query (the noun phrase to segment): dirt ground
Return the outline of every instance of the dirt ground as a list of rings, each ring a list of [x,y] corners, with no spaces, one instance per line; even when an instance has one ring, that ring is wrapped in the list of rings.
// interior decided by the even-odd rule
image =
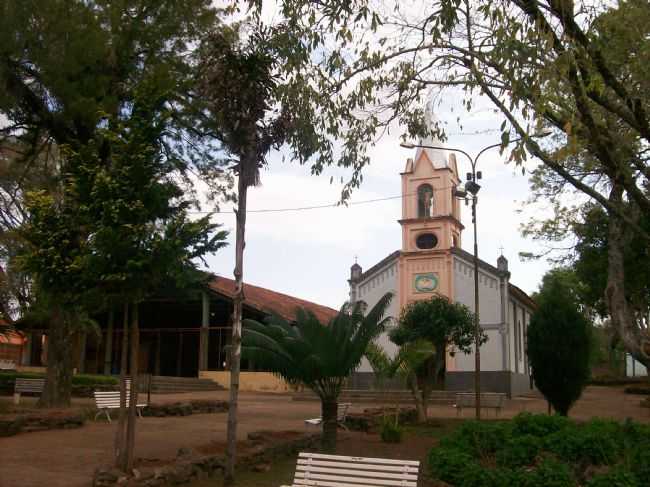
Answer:
[[[0,439],[0,487],[76,487],[89,486],[95,467],[111,463],[114,424],[90,421],[83,428],[71,430],[56,430],[22,434]],[[195,448],[225,439],[227,414],[219,413],[165,418],[146,417],[138,421],[136,455],[150,462],[174,457],[180,447]],[[240,397],[240,419],[239,438],[244,439],[249,432],[263,430],[305,430],[303,419],[319,416],[319,402],[292,401],[289,395],[242,393]],[[622,420],[628,417],[650,423],[650,410],[639,407],[641,396],[623,394],[622,388],[589,387],[570,415],[577,419],[586,419],[597,416]],[[386,446],[373,435],[351,434],[341,442],[341,453],[369,456],[364,452],[373,450],[378,457]],[[519,398],[507,402],[501,417],[511,417],[524,410],[535,412],[546,412],[546,403],[540,398]],[[227,400],[227,391],[152,396],[152,402],[161,403],[192,399],[216,399]],[[456,418],[455,408],[449,406],[430,407],[429,415],[433,418]],[[416,454],[415,439],[399,447],[407,454]],[[418,451],[417,455],[425,454],[433,440],[426,438],[421,441],[423,453]],[[366,407],[377,405],[354,404],[350,412],[360,412]],[[90,406],[90,400],[75,400],[75,407]],[[472,417],[472,411],[465,411],[463,417]],[[395,450],[390,451],[386,456],[396,456]],[[491,412],[486,415],[491,419],[495,414]],[[3,396],[0,401],[11,401]],[[285,470],[292,471],[288,463]]]

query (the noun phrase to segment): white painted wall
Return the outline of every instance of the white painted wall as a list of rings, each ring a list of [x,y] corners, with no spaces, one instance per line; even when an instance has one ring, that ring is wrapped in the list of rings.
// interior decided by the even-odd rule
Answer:
[[[492,328],[502,322],[501,315],[501,291],[499,277],[482,269],[479,269],[479,298],[480,320],[482,326],[487,328],[486,332],[488,337],[487,342],[481,346],[481,370],[490,371],[503,370],[502,357],[502,338],[500,332]],[[454,295],[455,301],[465,305],[474,313],[474,273],[473,262],[468,262],[458,256],[454,256]],[[469,371],[474,370],[474,352],[470,354],[456,354],[456,371]]]
[[[392,317],[394,327],[399,314],[399,297],[397,296],[398,280],[398,259],[394,259],[381,268],[369,275],[362,281],[357,284],[356,293],[357,299],[365,301],[370,309],[378,302],[380,298],[388,292],[392,292],[394,295],[385,317]],[[390,341],[388,333],[384,333],[376,341],[390,356],[394,356],[397,350],[397,346]],[[372,368],[364,357],[361,365],[358,370],[360,372],[372,372]]]
[[[480,319],[481,325],[486,325],[497,324],[501,322],[501,295],[498,277],[489,273],[482,269],[479,269],[479,299]],[[474,274],[473,263],[468,262],[454,255],[454,295],[455,301],[464,304],[474,313]]]
[[[626,354],[626,376],[631,377],[643,376],[647,376],[648,374],[647,368],[639,362],[634,359],[630,354]]]

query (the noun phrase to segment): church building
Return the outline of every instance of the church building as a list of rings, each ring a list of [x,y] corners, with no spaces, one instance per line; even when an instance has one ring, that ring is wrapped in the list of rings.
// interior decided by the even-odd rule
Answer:
[[[350,300],[354,302],[362,300],[371,308],[385,293],[392,292],[394,297],[388,312],[396,326],[401,309],[410,302],[426,299],[437,293],[465,305],[474,311],[474,256],[461,248],[464,227],[461,221],[461,203],[455,192],[461,185],[455,155],[442,150],[418,148],[414,160],[409,158],[401,175],[402,195],[402,217],[399,221],[402,234],[402,247],[364,271],[357,262],[351,267],[350,286]],[[527,329],[535,304],[527,294],[510,282],[511,277],[506,258],[500,255],[495,265],[479,260],[479,306],[480,324],[489,339],[481,347],[481,389],[485,392],[501,392],[511,396],[531,391],[532,384],[526,350]],[[446,359],[445,386],[447,390],[473,390],[475,354],[452,353],[448,351]],[[365,360],[353,379],[353,387],[369,387],[374,374]],[[394,354],[397,348],[384,333],[377,342],[389,353]],[[441,145],[438,140],[424,142],[428,145]]]

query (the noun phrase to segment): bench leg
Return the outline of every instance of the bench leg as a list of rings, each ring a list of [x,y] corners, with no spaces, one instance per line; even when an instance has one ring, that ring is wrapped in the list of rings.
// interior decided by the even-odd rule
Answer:
[[[110,423],[112,422],[110,416],[108,408],[107,407],[104,411],[104,412],[106,415],[108,422]]]
[[[349,431],[348,427],[342,422],[338,422],[338,425],[346,431]]]
[[[141,409],[143,408],[136,408],[138,416],[142,419]]]

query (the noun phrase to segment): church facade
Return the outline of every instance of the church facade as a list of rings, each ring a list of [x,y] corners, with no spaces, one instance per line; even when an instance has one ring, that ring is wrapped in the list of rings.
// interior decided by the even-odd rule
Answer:
[[[455,155],[442,150],[418,149],[414,160],[409,158],[401,175],[402,195],[402,217],[399,221],[402,234],[402,247],[365,271],[356,262],[352,267],[349,281],[351,302],[364,301],[370,309],[386,292],[392,292],[394,297],[388,312],[395,324],[402,308],[410,302],[429,298],[436,293],[465,305],[474,311],[474,271],[473,256],[461,248],[463,227],[461,220],[461,203],[454,192],[460,183]],[[507,260],[501,255],[495,266],[483,261],[479,262],[479,305],[480,325],[489,338],[481,347],[481,387],[484,392],[502,392],[511,396],[531,391],[532,385],[526,351],[527,329],[535,304],[527,294],[511,283]],[[475,354],[453,353],[448,352],[446,359],[445,386],[447,390],[473,390]],[[373,372],[365,360],[353,378],[353,387],[368,387],[372,382]],[[384,333],[377,341],[392,356],[397,348]]]

